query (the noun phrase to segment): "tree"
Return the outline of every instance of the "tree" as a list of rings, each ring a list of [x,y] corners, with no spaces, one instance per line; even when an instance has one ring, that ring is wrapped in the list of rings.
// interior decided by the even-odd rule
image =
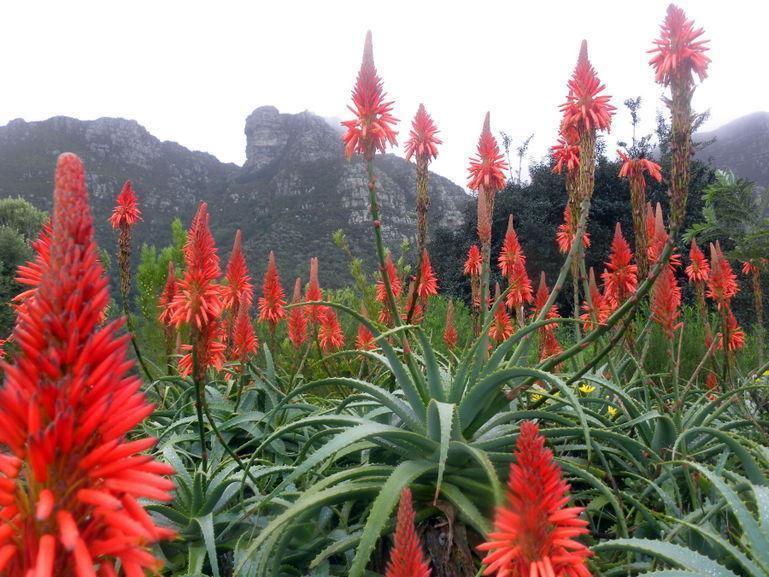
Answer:
[[[11,305],[12,298],[23,289],[15,280],[17,267],[32,258],[33,254],[31,244],[37,237],[48,217],[47,213],[39,210],[28,202],[20,198],[5,198],[0,200],[0,338],[6,338],[9,334],[15,321],[15,313]]]

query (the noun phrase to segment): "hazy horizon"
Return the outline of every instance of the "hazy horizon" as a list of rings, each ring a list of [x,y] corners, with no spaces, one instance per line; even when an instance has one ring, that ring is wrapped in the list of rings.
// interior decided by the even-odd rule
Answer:
[[[464,187],[467,160],[473,153],[485,111],[491,111],[492,131],[511,134],[514,148],[529,134],[535,133],[528,156],[541,159],[555,140],[561,102],[583,37],[588,41],[591,60],[618,110],[606,146],[611,156],[617,139],[630,139],[629,115],[621,102],[638,95],[643,98],[641,134],[653,131],[662,89],[654,83],[647,52],[664,16],[667,2],[621,3],[585,0],[576,11],[573,3],[559,2],[545,6],[478,2],[470,9],[440,4],[440,17],[435,17],[437,3],[392,2],[386,6],[343,2],[334,5],[334,19],[329,6],[300,1],[289,6],[232,2],[212,10],[197,2],[134,3],[130,12],[87,2],[17,4],[0,7],[5,22],[33,22],[36,26],[9,26],[0,42],[4,54],[23,54],[3,61],[4,97],[0,125],[19,117],[31,122],[61,115],[87,120],[106,116],[134,119],[156,137],[241,165],[245,158],[244,122],[248,114],[259,106],[274,105],[282,112],[295,113],[307,110],[326,118],[348,118],[346,109],[359,64],[365,30],[373,30],[375,60],[399,120],[399,155],[417,105],[423,101],[440,129],[444,143],[432,169]],[[703,130],[711,130],[750,113],[766,110],[768,78],[745,65],[745,55],[762,54],[761,40],[769,6],[742,0],[725,5],[688,1],[678,2],[711,41],[709,77],[697,88],[693,108],[712,112]]]

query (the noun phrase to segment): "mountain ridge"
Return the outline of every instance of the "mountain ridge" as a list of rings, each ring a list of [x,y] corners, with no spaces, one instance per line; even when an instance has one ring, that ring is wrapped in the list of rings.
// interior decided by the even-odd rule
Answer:
[[[207,201],[220,254],[227,256],[236,230],[240,228],[255,278],[262,272],[268,251],[275,249],[284,279],[306,274],[310,256],[319,256],[326,263],[326,286],[340,286],[348,280],[346,257],[332,244],[331,233],[340,228],[346,231],[355,255],[370,259],[370,230],[365,168],[360,159],[344,160],[339,131],[314,113],[286,114],[271,105],[256,108],[245,121],[246,160],[243,166],[222,162],[208,152],[191,150],[173,141],[161,141],[135,120],[107,117],[87,121],[61,116],[29,122],[17,118],[0,128],[0,196],[21,196],[41,208],[50,209],[53,171],[57,154],[67,151],[77,153],[85,163],[100,247],[114,247],[114,235],[106,222],[122,183],[130,178],[136,189],[144,216],[135,233],[137,241],[163,246],[170,241],[170,221],[179,216],[186,227],[199,201]],[[395,155],[379,155],[375,161],[383,213],[383,234],[390,247],[396,251],[402,240],[413,237],[415,225],[414,165]],[[431,225],[457,225],[469,197],[459,186],[438,175],[431,175]]]

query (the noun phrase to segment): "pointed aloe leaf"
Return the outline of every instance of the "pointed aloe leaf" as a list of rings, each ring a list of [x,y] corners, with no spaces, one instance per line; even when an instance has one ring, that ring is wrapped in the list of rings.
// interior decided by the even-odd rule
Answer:
[[[435,463],[424,460],[405,461],[398,465],[382,487],[373,503],[349,572],[349,577],[362,577],[374,547],[398,502],[402,490],[420,476],[435,468]]]
[[[489,522],[470,499],[466,496],[464,492],[456,486],[450,483],[445,483],[443,488],[442,495],[457,508],[461,517],[478,531],[480,535],[485,536],[491,528]]]
[[[390,426],[371,421],[367,421],[357,426],[339,433],[305,459],[289,474],[283,480],[266,499],[273,497],[293,481],[345,448],[349,445],[365,439],[371,439],[381,436],[393,439],[401,439],[422,448],[426,451],[433,451],[438,449],[438,444],[421,435]]]
[[[729,448],[734,455],[739,459],[746,474],[751,482],[758,485],[769,486],[769,482],[755,460],[750,454],[748,450],[731,435],[723,431],[709,427],[696,427],[685,431],[678,438],[673,447],[673,453],[674,455],[686,438],[697,435],[708,435],[716,438]]]
[[[767,574],[769,574],[769,533],[763,531],[751,513],[733,489],[727,484],[723,478],[706,467],[696,463],[685,462],[688,466],[696,469],[706,477],[725,499],[731,512],[741,526],[745,539],[750,542],[751,549],[758,562],[762,565]]]
[[[423,360],[427,374],[428,392],[433,399],[440,401],[447,401],[447,395],[443,385],[440,368],[431,344],[421,327],[417,327],[416,332],[423,354]]]
[[[662,541],[635,538],[627,539],[623,538],[598,544],[592,548],[594,552],[599,553],[614,551],[623,552],[632,551],[644,555],[653,557],[681,567],[686,570],[694,572],[698,577],[738,577],[735,573],[717,562],[693,550],[674,544]]]
[[[491,487],[497,505],[501,503],[503,498],[503,489],[495,468],[486,452],[467,443],[455,441],[451,443],[450,450],[455,451],[464,452],[479,465],[485,474]]]
[[[437,500],[440,491],[448,454],[449,446],[452,436],[452,432],[454,421],[455,405],[432,400],[429,404],[427,413],[428,427],[428,433],[431,439],[439,443],[438,470],[438,476],[436,484],[434,499]]]

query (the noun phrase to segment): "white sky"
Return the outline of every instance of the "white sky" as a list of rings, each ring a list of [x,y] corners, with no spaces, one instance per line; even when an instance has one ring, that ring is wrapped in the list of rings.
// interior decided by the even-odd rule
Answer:
[[[365,30],[373,30],[375,60],[389,95],[395,100],[402,145],[418,103],[423,101],[441,130],[444,144],[432,169],[464,185],[467,159],[474,151],[485,110],[491,110],[492,130],[509,132],[518,142],[534,131],[530,155],[540,158],[555,140],[559,111],[582,37],[588,40],[591,60],[620,110],[612,134],[629,139],[629,117],[620,103],[640,94],[647,104],[642,111],[647,129],[652,128],[661,90],[654,84],[647,54],[668,4],[661,0],[607,1],[590,0],[552,1],[342,1],[203,2],[167,0],[120,2],[3,1],[0,7],[3,30],[0,36],[0,125],[18,117],[34,121],[61,114],[84,119],[112,116],[136,119],[158,138],[212,153],[223,161],[244,162],[244,119],[256,107],[271,103],[284,112],[312,111],[323,116],[349,117],[345,109],[360,61]],[[766,68],[766,24],[769,20],[769,1],[737,1],[683,0],[679,3],[712,40],[710,75],[696,92],[695,109],[711,108],[712,117],[706,128],[713,128],[749,112],[769,109],[769,75]]]

